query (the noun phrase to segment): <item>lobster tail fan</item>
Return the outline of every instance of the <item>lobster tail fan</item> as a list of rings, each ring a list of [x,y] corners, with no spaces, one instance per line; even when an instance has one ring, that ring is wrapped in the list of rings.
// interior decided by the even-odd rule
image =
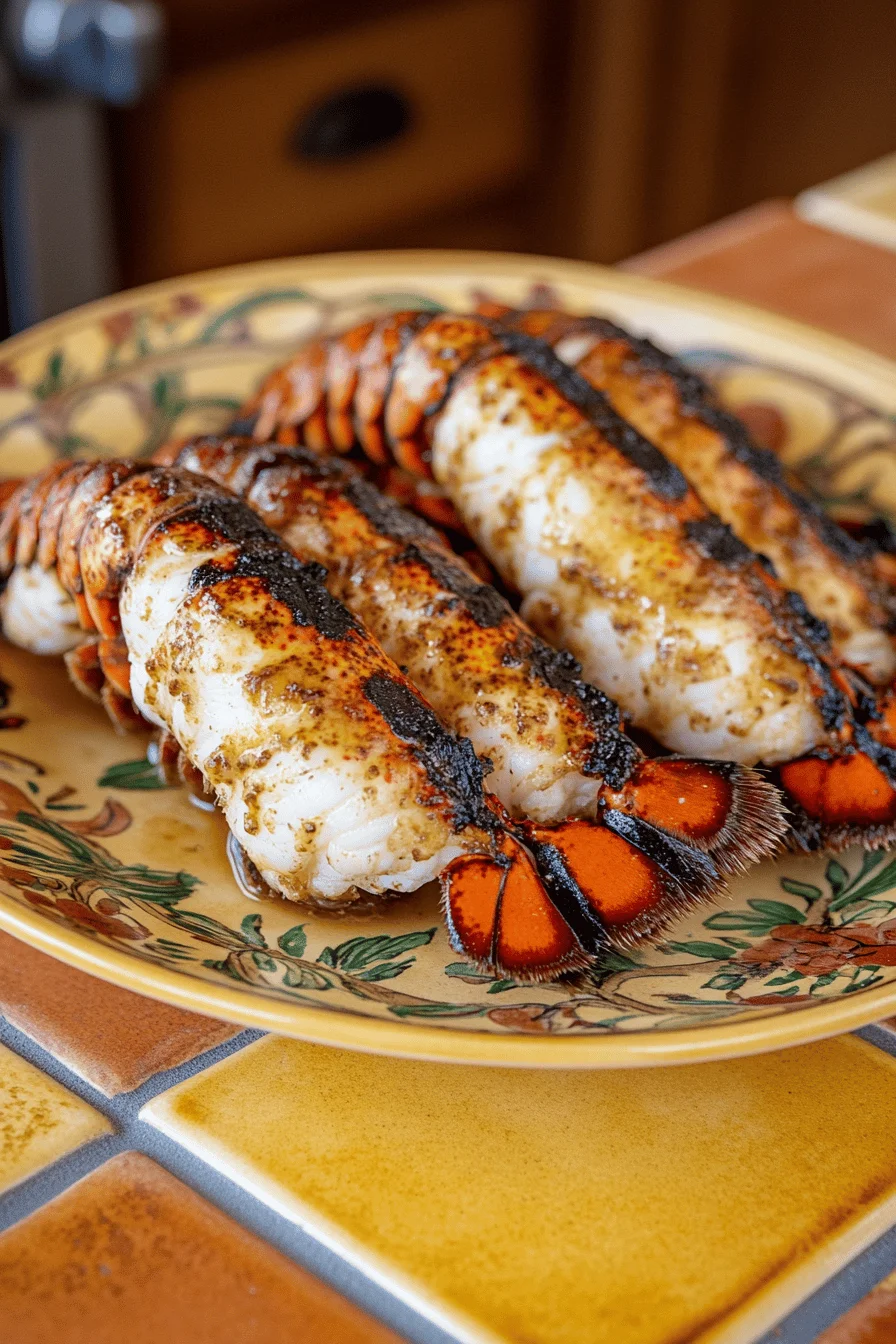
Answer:
[[[526,823],[527,838],[543,883],[571,924],[574,914],[599,921],[608,944],[627,947],[637,938],[657,932],[670,920],[710,897],[724,886],[724,877],[710,855],[638,817],[612,809],[604,812],[600,821],[573,820],[550,826]]]
[[[791,812],[792,844],[809,852],[824,849],[840,850],[858,842],[871,849],[883,848],[896,841],[896,787],[889,771],[868,752],[854,749],[807,756],[780,766],[774,773],[775,781],[782,790]],[[883,748],[875,752],[875,756],[894,754]]]
[[[521,980],[542,980],[586,968],[610,946],[627,946],[713,894],[724,885],[724,877],[710,854],[642,819],[611,808],[598,820],[571,820],[553,825],[511,821],[505,815],[495,855],[466,855],[455,860],[442,875],[443,902],[452,945],[480,967]]]
[[[465,855],[454,860],[440,877],[444,912],[452,946],[479,967],[523,981],[545,981],[571,971],[584,969],[607,940],[597,917],[577,919],[575,927],[563,916],[553,893],[543,883],[530,854],[520,842],[504,832],[498,840],[496,855]]]
[[[600,821],[572,820],[552,826],[511,822],[517,834],[501,831],[495,856],[466,855],[451,863],[441,878],[445,914],[452,945],[481,968],[522,980],[540,981],[586,968],[610,946],[628,946],[641,936],[656,932],[670,919],[717,892],[725,880],[710,855],[637,817],[609,809]]]
[[[740,875],[753,864],[777,852],[788,829],[780,793],[761,772],[732,763],[668,757],[641,761],[624,790],[613,799],[622,810],[651,824],[710,855],[719,871],[727,875]]]

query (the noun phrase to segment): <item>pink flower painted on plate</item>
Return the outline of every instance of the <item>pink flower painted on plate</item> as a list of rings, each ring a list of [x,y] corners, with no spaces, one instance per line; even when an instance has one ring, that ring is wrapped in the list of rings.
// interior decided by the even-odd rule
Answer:
[[[517,1005],[493,1009],[486,1014],[491,1021],[501,1026],[528,1033],[543,1033],[551,1030],[548,1022],[544,1020],[545,1012],[543,1005]]]
[[[770,403],[760,402],[752,402],[741,405],[736,408],[737,415],[746,425],[753,439],[761,446],[769,449],[776,453],[780,453],[786,445],[789,435],[789,427],[786,417],[778,407]]]
[[[171,312],[178,317],[184,317],[194,315],[204,310],[204,303],[197,295],[187,292],[173,296],[171,303]]]
[[[133,941],[142,941],[150,936],[150,931],[135,920],[128,920],[107,915],[92,907],[70,898],[62,897],[55,902],[55,910],[65,918],[108,937]]]
[[[120,345],[130,337],[133,332],[135,324],[135,313],[131,310],[121,310],[102,319],[101,325],[107,337],[113,345]]]
[[[781,925],[772,929],[768,938],[751,948],[741,951],[735,960],[737,964],[770,972],[776,969],[794,970],[808,976],[823,975],[845,968],[870,965],[896,966],[896,919],[878,925],[856,924],[830,929],[800,925]]]

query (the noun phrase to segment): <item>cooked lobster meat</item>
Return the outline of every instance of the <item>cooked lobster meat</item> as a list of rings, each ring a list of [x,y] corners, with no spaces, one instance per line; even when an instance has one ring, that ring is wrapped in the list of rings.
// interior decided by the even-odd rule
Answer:
[[[232,832],[268,884],[283,896],[340,905],[363,892],[410,891],[435,877],[462,852],[490,850],[494,825],[481,794],[481,770],[470,745],[442,729],[435,716],[349,612],[326,591],[319,566],[298,560],[230,492],[184,472],[115,463],[80,476],[56,522],[52,505],[45,510],[50,536],[38,539],[20,524],[14,565],[2,601],[3,630],[26,646],[34,587],[21,588],[18,575],[40,573],[44,591],[58,590],[57,611],[69,594],[99,638],[103,671],[111,674],[104,644],[127,650],[111,679],[147,720],[169,731],[214,793]],[[35,554],[44,540],[57,555],[46,569]],[[56,473],[54,491],[64,491],[67,473]]]
[[[679,360],[605,319],[546,312],[526,312],[505,319],[515,328],[549,341],[559,356],[606,396],[615,410],[677,465],[706,503],[749,548],[768,557],[784,585],[800,594],[815,617],[827,622],[837,655],[876,685],[888,685],[896,676],[896,593],[879,578],[873,549],[845,531],[799,485],[772,450],[755,445],[745,424],[722,406],[709,387]]]
[[[677,759],[649,760],[623,732],[618,708],[600,691],[582,681],[576,660],[541,641],[494,588],[482,582],[430,526],[386,497],[345,462],[304,448],[253,445],[249,439],[209,436],[168,451],[178,466],[209,476],[239,493],[271,528],[296,551],[325,565],[330,589],[356,614],[434,707],[444,723],[469,738],[478,754],[493,764],[486,783],[513,816],[547,824],[601,816],[608,810],[649,821],[709,853],[720,871],[733,873],[776,849],[784,830],[779,795],[757,772],[729,763]]]

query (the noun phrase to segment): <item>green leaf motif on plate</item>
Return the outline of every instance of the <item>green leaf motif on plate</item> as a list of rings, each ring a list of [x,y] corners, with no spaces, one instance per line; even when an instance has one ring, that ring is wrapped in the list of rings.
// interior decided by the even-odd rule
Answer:
[[[309,304],[315,302],[314,296],[307,290],[296,288],[283,289],[257,292],[249,295],[215,314],[202,330],[196,339],[197,344],[205,345],[215,342],[229,326],[235,325],[263,307],[281,304]]]
[[[449,962],[443,969],[446,978],[465,983],[486,997],[472,1002],[452,1002],[403,992],[391,985],[414,967],[416,952],[433,942],[437,927],[403,933],[355,936],[308,955],[308,924],[293,924],[270,942],[265,930],[266,910],[251,910],[233,928],[190,904],[198,883],[194,875],[123,863],[94,839],[34,810],[21,793],[23,805],[13,818],[0,819],[0,841],[6,842],[0,876],[18,886],[31,903],[89,935],[127,943],[138,954],[176,966],[198,965],[227,981],[305,1002],[341,1007],[340,992],[402,1019],[449,1021],[487,1017],[500,1029],[548,1032],[632,1030],[636,1020],[674,1026],[690,1020],[709,1021],[756,1004],[812,1002],[825,993],[853,994],[881,982],[881,966],[896,965],[896,939],[887,922],[877,926],[848,922],[856,910],[895,904],[874,898],[893,885],[893,863],[881,855],[866,857],[852,877],[839,861],[827,869],[828,890],[784,876],[781,889],[809,904],[806,912],[785,901],[751,898],[744,908],[716,911],[702,922],[708,931],[738,930],[751,936],[665,942],[658,965],[610,948],[588,975],[538,987],[491,975],[468,962]],[[700,985],[709,998],[675,989],[675,981],[702,963],[711,974]],[[126,762],[107,771],[102,781],[107,787],[140,774],[144,762]],[[147,919],[162,920],[175,937],[152,936]],[[641,979],[651,984],[650,996],[639,1000],[634,992]],[[91,823],[71,822],[70,826],[108,825],[102,812]],[[523,990],[526,1002],[503,999]]]
[[[304,955],[307,944],[307,937],[305,931],[305,926],[297,924],[278,937],[278,945],[281,950],[293,957],[300,958]]]
[[[240,928],[245,939],[250,943],[264,947],[266,943],[261,931],[262,917],[257,912],[245,916],[241,921]]]
[[[67,365],[64,350],[56,349],[48,355],[42,377],[32,387],[32,392],[37,399],[43,401],[59,393],[78,381],[78,372]]]
[[[121,762],[107,768],[97,781],[98,786],[102,788],[114,788],[126,790],[150,790],[167,788],[157,770],[145,757],[135,760]]]

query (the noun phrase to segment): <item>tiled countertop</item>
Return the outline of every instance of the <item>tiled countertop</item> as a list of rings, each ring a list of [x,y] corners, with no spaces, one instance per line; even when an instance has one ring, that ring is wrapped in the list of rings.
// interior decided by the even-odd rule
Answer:
[[[151,1002],[88,977],[0,934],[0,1213],[0,1339],[3,1344],[195,1344],[410,1340],[438,1344],[457,1338],[520,1344],[680,1344],[684,1341],[875,1344],[896,1340],[896,1035],[883,1028],[777,1055],[670,1070],[569,1074],[462,1068],[358,1055],[267,1037]],[[774,202],[628,263],[629,269],[735,295],[828,328],[896,358],[896,255],[801,222],[786,204]]]

